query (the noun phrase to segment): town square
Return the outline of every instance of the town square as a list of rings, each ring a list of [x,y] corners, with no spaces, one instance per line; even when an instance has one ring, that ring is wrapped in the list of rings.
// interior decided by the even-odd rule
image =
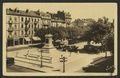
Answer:
[[[116,48],[114,47],[116,42],[114,41],[116,36],[115,32],[116,26],[116,9],[115,4],[92,4],[67,3],[69,4],[61,3],[62,4],[57,3],[53,3],[49,4],[45,3],[28,3],[22,4],[16,3],[16,7],[11,5],[13,4],[12,3],[4,4],[5,12],[4,10],[5,22],[5,35],[4,33],[5,37],[4,39],[6,52],[4,58],[6,59],[5,62],[6,67],[5,68],[7,73],[21,73],[25,72],[32,73],[30,72],[43,73],[63,73],[61,74],[68,73],[109,73],[109,75],[112,75],[116,69],[115,64],[116,66],[116,60],[115,62],[116,54]],[[73,4],[76,7],[72,7]]]

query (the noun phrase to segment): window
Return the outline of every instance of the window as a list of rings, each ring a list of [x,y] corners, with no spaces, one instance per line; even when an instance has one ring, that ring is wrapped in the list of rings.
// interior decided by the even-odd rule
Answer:
[[[21,31],[21,35],[25,34],[23,33],[25,32]]]
[[[29,23],[29,27],[30,29],[30,25]]]
[[[32,36],[33,32],[31,29],[31,34]]]
[[[15,16],[14,20],[17,21],[17,18]]]
[[[17,29],[17,25],[15,25],[15,29]]]
[[[38,27],[39,29],[39,25],[38,23]]]
[[[22,22],[24,20],[22,16],[21,19]]]
[[[16,31],[15,33],[15,37],[17,35]]]
[[[30,22],[30,18],[29,16],[29,20]]]
[[[34,35],[34,31],[32,31],[33,36]]]
[[[8,18],[11,20],[12,20],[12,17]]]
[[[30,30],[29,33],[30,35]]]
[[[21,24],[21,28],[23,28],[23,24]]]
[[[27,20],[27,17],[24,19]]]

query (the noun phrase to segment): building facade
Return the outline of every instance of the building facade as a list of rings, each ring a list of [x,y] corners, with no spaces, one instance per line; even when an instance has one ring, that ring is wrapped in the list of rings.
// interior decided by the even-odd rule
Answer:
[[[7,46],[11,46],[22,45],[29,44],[38,43],[40,40],[40,38],[36,36],[36,30],[41,29],[39,28],[53,26],[55,27],[62,26],[66,27],[70,25],[71,21],[71,17],[70,13],[66,13],[63,11],[59,11],[55,14],[47,12],[43,12],[39,10],[35,11],[32,11],[28,9],[24,10],[26,11],[20,10],[16,9],[18,8],[13,9],[9,8],[10,9],[6,9],[6,20],[7,36]]]

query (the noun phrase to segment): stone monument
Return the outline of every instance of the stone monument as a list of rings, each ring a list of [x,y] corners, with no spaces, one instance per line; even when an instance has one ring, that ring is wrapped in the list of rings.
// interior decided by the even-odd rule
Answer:
[[[54,37],[50,34],[46,34],[45,37],[45,44],[43,48],[46,49],[51,49],[56,48],[54,47],[52,41],[53,43],[52,37]]]
[[[49,71],[53,72],[51,71],[56,70],[60,69],[58,68],[60,64],[61,64],[59,58],[61,57],[61,53],[63,52],[61,52],[54,47],[52,42],[53,42],[52,36],[53,37],[51,34],[46,34],[45,37],[45,43],[43,47],[44,48],[39,49],[39,52],[38,50],[34,51],[35,52],[29,50],[24,52],[18,52],[16,55],[15,60],[15,64],[21,66],[32,69],[39,71],[45,71],[49,72]]]

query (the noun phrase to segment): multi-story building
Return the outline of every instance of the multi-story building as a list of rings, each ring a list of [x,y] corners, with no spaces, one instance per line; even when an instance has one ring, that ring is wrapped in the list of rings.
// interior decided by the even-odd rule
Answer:
[[[70,25],[71,21],[71,16],[69,12],[67,13],[66,13],[63,11],[58,11],[57,14],[51,14],[51,19],[52,17],[51,23],[52,21],[52,26],[57,27],[61,26],[66,27]]]
[[[39,11],[32,11],[28,9],[24,10],[26,11],[15,9],[14,9],[8,8],[10,9],[6,9],[6,23],[7,27],[6,25],[7,29],[7,46],[13,46],[18,45],[31,44],[40,40],[40,38],[35,35],[37,34],[35,34],[37,29],[39,29],[43,27],[53,26],[55,27],[59,26],[63,26],[65,27],[70,25],[71,21],[71,15],[68,13],[58,11],[57,14],[53,14],[48,12],[44,13],[46,12],[42,12],[38,10]]]

